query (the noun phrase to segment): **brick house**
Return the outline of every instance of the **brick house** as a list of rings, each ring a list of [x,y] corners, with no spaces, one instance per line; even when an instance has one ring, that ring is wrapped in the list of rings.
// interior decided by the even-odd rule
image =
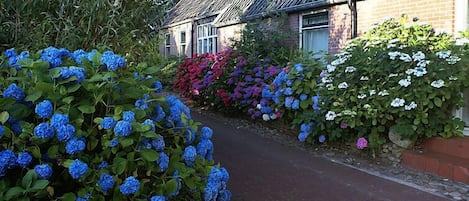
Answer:
[[[161,30],[165,42],[161,45],[160,52],[165,55],[185,55],[189,56],[199,53],[214,53],[229,47],[231,38],[239,37],[240,32],[248,21],[256,19],[263,19],[268,22],[270,14],[278,12],[286,13],[288,20],[289,28],[296,33],[292,42],[297,48],[309,51],[325,51],[331,54],[336,54],[352,36],[352,24],[353,10],[349,6],[349,0],[182,0],[170,11]],[[407,14],[410,18],[417,17],[420,23],[425,23],[433,25],[437,32],[446,32],[458,36],[458,32],[469,29],[469,0],[359,0],[356,4],[357,13],[356,17],[357,29],[358,34],[365,32],[374,24],[390,17],[398,17],[402,14]],[[464,166],[459,163],[429,156],[429,161],[423,159],[419,161],[419,155],[404,154],[404,162],[411,162],[407,165],[415,168],[440,174],[446,177],[469,183],[469,158],[469,154],[461,154],[462,152],[469,153],[469,137],[462,140],[458,139],[453,142],[429,142],[429,147],[433,146],[443,150],[430,150],[430,152],[444,152],[444,158],[456,157],[456,161],[464,161]],[[458,111],[455,115],[462,118],[466,124],[465,134],[469,135],[469,106]],[[465,104],[469,105],[469,90],[465,90]]]

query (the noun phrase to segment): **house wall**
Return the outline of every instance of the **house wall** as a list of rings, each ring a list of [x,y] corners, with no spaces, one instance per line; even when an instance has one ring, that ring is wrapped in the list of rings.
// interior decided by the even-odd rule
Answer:
[[[165,34],[168,33],[170,34],[170,51],[169,55],[178,56],[185,56],[183,55],[191,56],[192,52],[191,50],[192,46],[192,36],[191,38],[192,30],[192,24],[193,23],[190,22],[182,24],[175,26],[173,26],[165,30],[162,35],[163,42],[160,46],[160,52],[163,56],[164,55],[166,46],[165,45]],[[186,47],[185,51],[181,51],[181,34],[182,30],[186,32]]]
[[[242,31],[245,26],[245,24],[234,24],[236,25],[231,25],[217,28],[218,33],[217,46],[217,51],[219,52],[226,49],[230,47],[232,43],[232,39],[239,39]]]
[[[363,33],[370,29],[372,25],[381,22],[386,19],[392,17],[398,18],[403,14],[407,14],[410,20],[415,17],[418,17],[420,23],[432,24],[436,31],[451,33],[454,33],[454,29],[455,25],[454,21],[455,17],[455,1],[463,1],[461,0],[366,0],[357,2],[358,22],[358,34]],[[351,14],[347,4],[336,6],[330,9],[330,36],[329,47],[330,53],[337,53],[341,47],[343,47],[348,39],[350,39],[350,32]]]

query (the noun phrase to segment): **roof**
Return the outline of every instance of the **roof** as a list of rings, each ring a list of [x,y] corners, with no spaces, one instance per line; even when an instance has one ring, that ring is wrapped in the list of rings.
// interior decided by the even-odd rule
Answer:
[[[293,12],[316,8],[333,4],[346,2],[346,0],[181,0],[172,8],[164,22],[163,27],[169,26],[190,20],[196,20],[214,16],[217,16],[214,23],[218,26],[224,26],[267,16],[272,13],[279,12]]]

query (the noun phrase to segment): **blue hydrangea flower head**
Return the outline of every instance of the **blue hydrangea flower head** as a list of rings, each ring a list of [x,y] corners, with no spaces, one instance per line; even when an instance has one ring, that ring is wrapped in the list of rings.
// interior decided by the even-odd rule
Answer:
[[[126,178],[124,182],[119,188],[121,193],[125,195],[128,195],[136,193],[139,189],[140,185],[140,183],[135,177],[131,176],[127,178]]]
[[[296,65],[295,63],[294,69],[299,72],[302,72],[303,70],[302,64],[301,63],[297,63]]]
[[[67,79],[71,77],[75,76],[77,80],[76,81],[77,83],[81,83],[85,78],[85,69],[80,67],[71,66],[69,67],[64,67],[60,68],[60,79],[63,80]]]
[[[73,138],[75,134],[76,131],[74,126],[70,124],[65,124],[67,125],[62,125],[57,128],[56,127],[56,131],[57,139],[62,142],[67,141]]]
[[[54,133],[54,129],[48,123],[44,122],[42,123],[41,123],[34,128],[34,132],[35,136],[41,139],[48,139],[52,137],[53,137]]]
[[[34,170],[40,179],[49,179],[52,175],[52,168],[47,164],[39,164],[41,165],[36,165],[34,168]]]
[[[154,120],[148,119],[147,119],[142,123],[142,126],[149,125],[150,125],[151,130],[150,128],[150,130],[154,132],[156,131],[156,127],[153,121]]]
[[[326,141],[326,137],[324,135],[320,135],[318,139],[318,140],[320,143],[324,143]]]
[[[66,143],[66,144],[65,148],[67,153],[72,155],[75,154],[82,152],[86,148],[86,144],[83,139],[73,138]]]
[[[294,110],[298,110],[300,106],[300,101],[297,99],[295,99],[292,104],[292,109]]]
[[[4,150],[0,152],[0,166],[2,166],[4,168],[11,169],[16,167],[17,165],[17,158],[12,150]]]
[[[301,94],[300,96],[300,100],[303,101],[307,99],[308,97],[308,95],[306,94]]]
[[[43,100],[43,101],[36,105],[35,112],[39,117],[43,118],[47,118],[51,116],[53,111],[53,107],[51,101],[47,100]]]
[[[118,138],[113,138],[110,142],[109,147],[111,147],[112,148],[117,146],[119,142]]]
[[[284,95],[285,95],[289,96],[293,94],[293,92],[292,88],[288,87],[286,89],[285,87]]]
[[[4,129],[4,128],[1,124],[0,127],[0,137],[3,137],[5,132]]]
[[[227,183],[230,177],[229,176],[228,170],[227,172],[226,168],[222,167],[220,168],[219,169],[219,170],[222,176],[221,179],[221,181],[226,183],[226,181]]]
[[[105,64],[108,70],[115,71],[120,68],[122,68],[124,67],[126,62],[124,58],[120,57],[120,56],[115,54],[111,51],[107,51],[102,54],[101,63]]]
[[[114,133],[119,136],[128,136],[133,132],[131,124],[129,121],[121,120],[120,121],[119,120],[114,128]]]
[[[202,131],[202,135],[199,137],[202,139],[211,139],[211,138],[213,134],[213,130],[211,128],[207,127],[204,127],[200,130]]]
[[[210,161],[212,160],[213,150],[213,143],[209,140],[201,140],[197,145],[197,154],[203,158],[204,158]]]
[[[14,82],[12,85],[11,83],[3,93],[3,97],[6,98],[13,98],[17,101],[22,101],[25,97],[26,96],[22,88],[18,87]]]
[[[58,49],[54,47],[51,46],[43,50],[40,56],[40,59],[44,61],[49,62],[51,68],[55,68],[61,65],[62,63],[62,57],[68,56],[69,52],[69,51],[63,48],[62,49]]]
[[[185,148],[183,155],[184,160],[188,163],[192,163],[196,160],[197,152],[195,147],[193,146],[189,146]]]
[[[113,188],[115,184],[115,182],[113,176],[109,174],[105,173],[102,173],[98,182],[98,186],[100,187],[103,192],[105,192]]]
[[[157,163],[159,166],[161,172],[165,171],[168,168],[169,164],[169,159],[168,155],[167,155],[163,152],[159,152],[159,157],[157,161]]]
[[[151,201],[165,201],[168,199],[164,196],[162,195],[158,195],[156,196],[152,196],[150,200]]]
[[[109,165],[107,161],[103,161],[98,165],[97,169],[99,170],[104,169],[109,167]]]
[[[136,99],[135,106],[136,108],[140,110],[144,110],[148,109],[148,105],[149,106],[147,101],[144,99],[138,99],[137,101]]]
[[[114,127],[116,123],[115,119],[112,117],[104,117],[102,123],[101,121],[101,125],[104,129],[108,130],[114,128]]]
[[[87,173],[88,169],[88,165],[84,162],[80,161],[79,159],[75,159],[70,165],[69,170],[70,175],[75,179],[79,179],[80,178]]]
[[[87,57],[88,53],[85,51],[81,49],[77,49],[79,50],[76,50],[70,55],[73,60],[78,64],[82,65],[83,64],[83,60],[81,59],[87,59]]]
[[[153,138],[151,142],[152,147],[157,151],[162,151],[165,147],[165,142],[163,136],[162,137],[159,133],[158,135],[158,138]]]
[[[18,154],[18,157],[16,161],[19,166],[23,168],[25,168],[29,165],[32,160],[32,156],[27,152],[22,152]]]
[[[166,115],[163,109],[159,103],[157,103],[157,104],[153,109],[151,116],[151,119],[157,122],[159,122],[164,119],[164,118]]]
[[[298,136],[298,138],[300,142],[304,142],[306,139],[310,134],[311,133],[305,132],[300,132]]]
[[[321,96],[317,95],[312,97],[313,107],[312,105],[313,110],[318,110],[322,109],[318,106],[320,97]]]
[[[7,49],[5,52],[5,56],[6,58],[15,57],[17,56],[17,54],[14,48],[9,48],[11,49]]]
[[[124,111],[123,115],[123,119],[126,121],[133,122],[131,121],[135,121],[135,113],[131,111]]]
[[[56,113],[52,115],[51,122],[52,127],[57,128],[58,128],[63,125],[65,125],[69,123],[69,119],[68,115],[64,114]]]
[[[156,89],[156,92],[161,92],[163,88],[163,86],[161,82],[159,81],[155,81],[151,86]]]

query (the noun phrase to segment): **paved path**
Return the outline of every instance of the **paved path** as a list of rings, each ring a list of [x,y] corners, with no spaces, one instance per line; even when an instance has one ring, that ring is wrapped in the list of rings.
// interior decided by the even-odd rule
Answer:
[[[215,148],[215,154],[214,159],[228,169],[230,176],[228,187],[233,193],[232,201],[333,201],[337,200],[352,201],[375,201],[379,200],[406,201],[434,201],[447,199],[400,184],[348,167],[330,161],[322,157],[317,157],[295,148],[282,145],[272,140],[264,138],[247,129],[237,128],[228,122],[219,119],[211,115],[202,115],[196,112],[192,112],[192,118],[215,130],[213,138]]]

